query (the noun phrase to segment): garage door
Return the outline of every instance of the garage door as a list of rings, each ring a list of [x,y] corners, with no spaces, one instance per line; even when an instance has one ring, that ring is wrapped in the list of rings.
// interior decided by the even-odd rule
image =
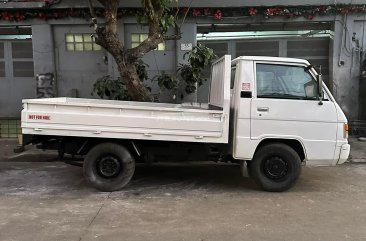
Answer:
[[[34,73],[33,60],[32,39],[0,39],[0,118],[19,118],[22,107],[22,99],[29,98],[34,98],[36,90]],[[11,37],[14,35],[9,34],[2,37],[7,36]]]

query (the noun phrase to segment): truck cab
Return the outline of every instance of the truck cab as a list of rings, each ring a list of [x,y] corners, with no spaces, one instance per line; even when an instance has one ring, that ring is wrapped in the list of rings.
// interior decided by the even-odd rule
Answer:
[[[265,190],[281,190],[284,186],[268,184],[268,180],[284,184],[282,181],[289,171],[297,172],[299,168],[286,161],[287,157],[279,152],[295,152],[303,164],[310,166],[328,166],[345,163],[349,155],[350,147],[347,140],[348,136],[348,127],[347,120],[343,112],[318,74],[308,61],[300,59],[246,56],[238,58],[232,61],[231,92],[231,117],[232,154],[233,158],[247,161],[249,170],[255,169],[254,178]],[[253,168],[255,162],[261,162],[257,166]],[[286,150],[288,147],[293,150]]]
[[[308,166],[323,166],[341,164],[347,160],[350,148],[347,141],[348,135],[348,129],[347,120],[343,112],[324,83],[320,83],[322,89],[318,91],[318,75],[308,61],[300,59],[261,57],[241,57],[232,61],[232,89],[231,110],[233,114],[233,157],[237,159],[251,160],[255,152],[261,145],[271,142],[282,142],[289,143],[296,149],[301,150],[301,157]]]

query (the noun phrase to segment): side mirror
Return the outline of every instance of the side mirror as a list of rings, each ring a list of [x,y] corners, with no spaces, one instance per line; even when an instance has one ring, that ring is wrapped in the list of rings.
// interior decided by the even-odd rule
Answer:
[[[324,93],[323,92],[323,81],[322,76],[323,75],[319,74],[317,76],[317,83],[318,95],[319,101],[320,99],[319,105],[323,105],[323,101],[322,103]]]

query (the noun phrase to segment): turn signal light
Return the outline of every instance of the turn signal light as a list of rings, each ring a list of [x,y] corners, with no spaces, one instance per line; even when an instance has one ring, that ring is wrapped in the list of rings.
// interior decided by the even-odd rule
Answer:
[[[344,123],[344,139],[348,139],[349,126],[348,123]]]

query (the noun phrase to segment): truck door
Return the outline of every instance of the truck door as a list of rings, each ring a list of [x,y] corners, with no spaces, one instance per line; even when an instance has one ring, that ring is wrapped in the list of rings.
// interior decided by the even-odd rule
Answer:
[[[317,100],[317,83],[313,75],[306,71],[305,66],[280,64],[276,63],[267,63],[256,62],[254,68],[256,81],[255,91],[251,106],[251,140],[255,140],[259,141],[267,138],[284,139],[295,139],[300,141],[304,146],[308,161],[313,165],[326,165],[331,163],[333,159],[336,144],[337,122],[337,116],[335,104],[326,97],[322,105],[319,105],[319,100]]]

